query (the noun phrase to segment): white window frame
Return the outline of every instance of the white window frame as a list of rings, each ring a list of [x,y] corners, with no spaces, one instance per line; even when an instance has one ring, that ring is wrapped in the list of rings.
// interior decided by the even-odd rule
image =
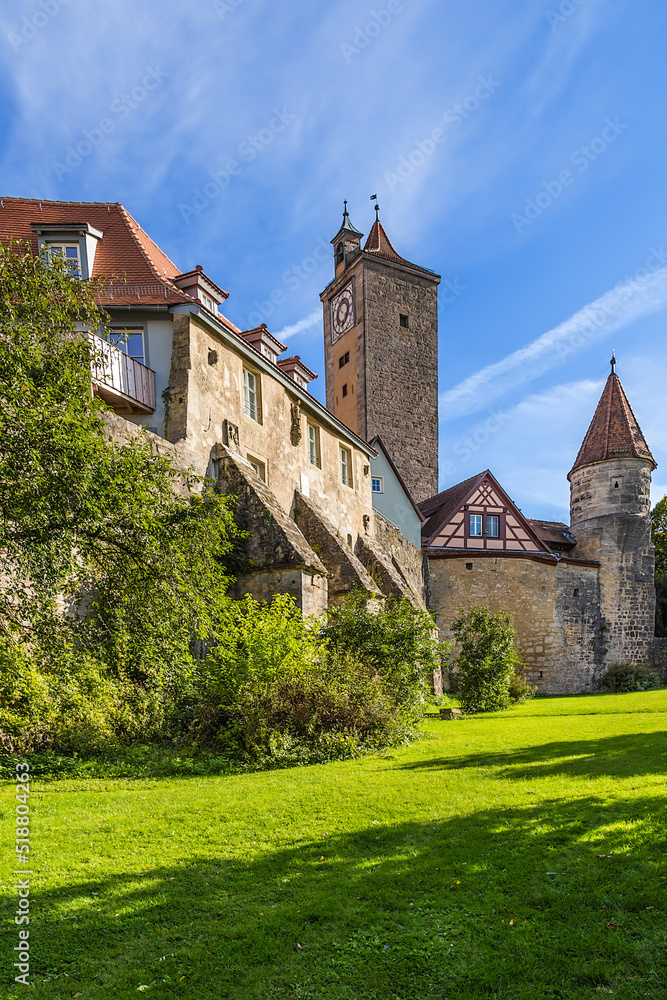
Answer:
[[[267,481],[267,467],[266,462],[251,454],[247,454],[247,460],[255,473],[265,484]]]
[[[500,531],[501,527],[500,522],[500,515],[486,515],[486,531],[487,537],[492,538],[500,538]],[[493,534],[489,528],[489,522],[494,520],[497,530]]]
[[[320,433],[320,428],[308,420],[306,426],[307,430],[306,439],[307,454],[310,465],[321,469],[321,456]]]
[[[73,257],[67,257],[66,252],[67,249],[76,249],[76,271],[72,270],[72,275],[81,279],[82,275],[81,249],[79,241],[54,241],[47,243],[50,255],[58,257],[66,262],[71,261],[75,261]],[[54,251],[60,252],[54,255]]]
[[[469,537],[483,537],[483,516],[480,514],[469,514]],[[475,530],[473,530],[473,520],[474,522]]]
[[[384,494],[384,478],[381,476],[372,476],[371,479],[372,493],[379,494]],[[375,490],[375,482],[379,483],[379,488]]]
[[[343,484],[353,489],[354,487],[354,482],[352,464],[352,453],[350,449],[340,444],[339,449],[339,455],[341,478]]]
[[[128,343],[127,339],[122,339],[124,336],[141,335],[142,355],[141,359],[135,358],[133,359],[147,367],[146,341],[145,330],[143,326],[129,327],[111,327],[109,333],[113,336],[117,336],[120,338],[119,342],[112,341],[115,347],[123,353],[131,357],[128,352]]]
[[[261,388],[260,377],[258,373],[245,367],[243,369],[243,398],[244,412],[246,416],[260,424],[262,423]]]

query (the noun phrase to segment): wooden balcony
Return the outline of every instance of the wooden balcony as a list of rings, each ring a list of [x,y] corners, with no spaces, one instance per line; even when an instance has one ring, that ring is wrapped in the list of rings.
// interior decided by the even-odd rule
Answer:
[[[91,367],[93,390],[113,408],[116,413],[127,415],[153,413],[155,409],[155,372],[139,362],[102,338],[94,334],[90,334],[94,352]]]

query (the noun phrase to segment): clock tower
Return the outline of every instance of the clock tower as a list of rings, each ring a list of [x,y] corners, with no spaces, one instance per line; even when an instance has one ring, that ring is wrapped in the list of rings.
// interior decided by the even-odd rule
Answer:
[[[362,249],[362,234],[351,224],[345,201],[342,225],[333,240],[335,277],[321,295],[324,314],[326,393],[327,408],[361,437],[370,441],[378,434],[417,503],[438,493],[438,368],[437,287],[441,277],[402,258],[392,246],[379,219],[379,209],[376,205],[376,220]]]

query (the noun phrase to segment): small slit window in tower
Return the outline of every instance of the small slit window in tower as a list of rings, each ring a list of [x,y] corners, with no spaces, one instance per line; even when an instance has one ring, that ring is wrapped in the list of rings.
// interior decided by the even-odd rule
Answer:
[[[336,250],[336,264],[342,263],[344,259],[344,245],[342,241],[338,243]]]
[[[469,562],[467,563],[466,564],[466,570],[472,570],[473,568],[473,563]]]
[[[573,590],[573,595],[574,597],[578,597],[580,592],[578,587]]]
[[[399,323],[401,328],[408,329],[409,327],[409,318],[407,314],[399,314]]]
[[[621,489],[623,480],[622,477],[612,477],[612,489],[614,490]]]
[[[342,386],[342,396],[345,397],[348,395],[348,387],[347,383]]]

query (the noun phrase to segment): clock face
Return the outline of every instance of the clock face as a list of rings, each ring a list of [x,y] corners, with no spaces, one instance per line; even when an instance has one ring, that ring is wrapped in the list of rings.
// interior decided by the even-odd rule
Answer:
[[[354,313],[354,304],[352,286],[351,282],[332,299],[331,304],[332,334],[332,343],[333,343],[355,325]]]

